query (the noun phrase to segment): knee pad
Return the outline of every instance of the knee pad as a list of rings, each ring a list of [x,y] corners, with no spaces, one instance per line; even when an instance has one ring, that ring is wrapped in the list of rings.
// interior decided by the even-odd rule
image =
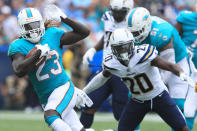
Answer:
[[[57,119],[61,117],[57,115],[51,115],[53,116],[49,116],[45,118],[45,121],[48,125],[49,126]]]

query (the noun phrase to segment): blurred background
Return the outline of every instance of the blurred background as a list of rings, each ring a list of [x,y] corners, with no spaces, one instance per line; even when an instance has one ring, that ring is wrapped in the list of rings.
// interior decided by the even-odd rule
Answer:
[[[101,70],[101,66],[102,50],[95,55],[94,60],[91,64],[93,66],[90,68],[84,67],[81,63],[83,55],[87,49],[94,46],[98,42],[101,37],[103,33],[103,24],[100,20],[104,11],[108,9],[109,0],[0,0],[0,110],[23,110],[26,112],[32,112],[41,111],[41,109],[36,95],[33,90],[31,83],[28,81],[28,77],[22,78],[17,78],[13,73],[10,60],[7,55],[9,45],[12,41],[18,37],[19,33],[17,26],[17,16],[20,10],[26,7],[34,7],[38,9],[42,12],[46,4],[51,3],[55,3],[71,18],[81,22],[88,27],[91,31],[89,37],[72,46],[64,48],[64,52],[63,59],[65,69],[71,78],[73,82],[77,87],[82,88],[84,87],[91,76],[98,71]],[[176,17],[180,10],[193,10],[196,0],[134,0],[136,6],[142,6],[148,8],[151,12],[152,15],[156,15],[165,19],[172,24],[176,24]],[[100,111],[111,111],[110,98],[102,105]],[[66,31],[70,30],[69,26],[63,24],[60,28],[64,29]]]

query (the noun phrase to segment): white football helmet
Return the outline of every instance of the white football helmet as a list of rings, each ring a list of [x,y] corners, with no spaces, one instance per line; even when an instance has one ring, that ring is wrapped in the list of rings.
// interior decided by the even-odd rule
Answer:
[[[39,42],[41,37],[44,35],[45,31],[44,22],[42,17],[40,13],[37,9],[33,8],[26,8],[22,10],[21,10],[18,15],[18,23],[20,34],[23,38],[33,43],[37,43]]]
[[[142,42],[149,34],[151,30],[152,22],[150,13],[146,8],[140,7],[136,7],[138,8],[135,8],[129,12],[126,19],[127,19],[127,26],[128,28],[131,32],[135,38],[137,42]]]
[[[131,57],[134,55],[134,49],[135,47],[134,42],[134,38],[131,32],[127,29],[123,28],[119,28],[114,31],[110,37],[110,44],[112,51],[112,52],[120,62],[126,65],[128,65],[129,62]]]
[[[134,4],[133,0],[110,0],[110,9],[112,12],[112,14],[116,22],[120,22],[124,20],[126,15],[127,14],[129,10],[133,8],[133,4]]]

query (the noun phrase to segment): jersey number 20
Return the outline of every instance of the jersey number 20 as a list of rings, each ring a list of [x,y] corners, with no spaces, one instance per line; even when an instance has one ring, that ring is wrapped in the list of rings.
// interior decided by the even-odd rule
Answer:
[[[141,92],[144,93],[146,93],[152,90],[153,90],[153,86],[147,75],[144,73],[137,75],[133,78],[128,78],[130,77],[123,78],[123,81],[129,81],[130,83],[130,89],[131,93],[135,94],[136,95],[141,94]],[[137,84],[140,90],[141,91],[136,91],[134,90],[134,86],[135,82],[134,82],[135,80]],[[145,83],[146,85],[143,85],[142,80],[146,82]],[[145,87],[147,84],[147,88],[145,88]]]

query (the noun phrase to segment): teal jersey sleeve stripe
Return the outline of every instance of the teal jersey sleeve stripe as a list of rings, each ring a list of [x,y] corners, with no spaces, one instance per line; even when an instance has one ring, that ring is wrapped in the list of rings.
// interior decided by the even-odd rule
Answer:
[[[31,8],[26,8],[26,12],[28,17],[29,18],[33,17],[32,13],[30,9]]]
[[[136,8],[134,9],[133,9],[129,16],[128,23],[129,27],[133,26],[132,25],[132,17],[137,8]]]

